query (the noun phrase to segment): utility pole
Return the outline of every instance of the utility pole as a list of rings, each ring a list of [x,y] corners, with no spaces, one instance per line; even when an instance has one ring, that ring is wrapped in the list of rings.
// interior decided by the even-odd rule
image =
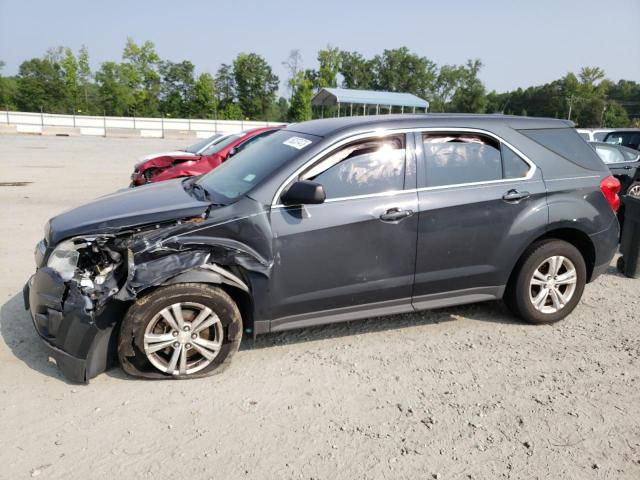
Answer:
[[[607,109],[607,104],[605,104],[603,108],[601,116],[601,120],[600,125],[602,129],[605,125],[604,124],[604,116]]]
[[[574,98],[574,97],[572,94],[569,98],[569,103],[568,120],[571,120],[572,106]]]

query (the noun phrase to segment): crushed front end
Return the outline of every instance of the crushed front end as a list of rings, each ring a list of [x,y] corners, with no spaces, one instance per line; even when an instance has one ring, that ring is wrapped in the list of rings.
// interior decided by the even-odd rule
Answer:
[[[125,357],[133,342],[124,343],[121,352],[117,349],[120,325],[129,308],[141,295],[156,287],[173,283],[193,281],[227,285],[248,292],[245,271],[268,277],[273,262],[270,247],[270,232],[264,207],[249,199],[223,208],[210,209],[196,216],[133,227],[103,228],[109,233],[77,235],[53,245],[49,235],[36,246],[35,258],[37,270],[24,287],[25,307],[30,311],[36,330],[47,346],[50,355],[67,378],[76,382],[86,382],[116,363],[119,353]]]
[[[98,238],[76,239],[64,242],[55,249],[47,246],[44,240],[36,248],[37,271],[29,280],[23,290],[25,306],[30,312],[37,332],[45,342],[50,355],[67,378],[76,382],[85,382],[105,370],[115,362],[115,327],[128,307],[128,301],[107,301],[115,294],[126,277],[126,264],[120,254],[106,245],[108,239]]]

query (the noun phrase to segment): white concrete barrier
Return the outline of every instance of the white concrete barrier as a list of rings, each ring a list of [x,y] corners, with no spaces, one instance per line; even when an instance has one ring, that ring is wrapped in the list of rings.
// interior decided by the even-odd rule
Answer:
[[[132,135],[157,138],[164,137],[165,132],[171,132],[172,136],[179,135],[183,132],[192,137],[194,133],[197,138],[204,138],[214,133],[236,133],[244,130],[283,124],[279,122],[228,120],[190,119],[160,118],[120,117],[50,114],[46,113],[19,112],[0,110],[0,124],[16,128],[16,132],[46,134],[47,127],[68,128],[75,134],[79,131],[81,135],[106,135],[115,132],[127,133],[127,137]]]

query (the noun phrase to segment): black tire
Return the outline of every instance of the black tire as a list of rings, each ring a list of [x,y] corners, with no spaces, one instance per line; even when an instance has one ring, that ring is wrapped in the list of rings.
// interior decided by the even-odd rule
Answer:
[[[623,256],[621,256],[617,259],[616,266],[618,272],[624,274],[625,272],[625,260]]]
[[[530,323],[541,324],[557,322],[571,313],[580,301],[586,282],[586,266],[584,258],[578,249],[568,242],[556,239],[547,239],[535,243],[528,248],[519,261],[507,287],[504,298],[506,304],[515,315]],[[564,306],[554,313],[543,313],[534,306],[531,300],[530,283],[537,268],[547,259],[554,256],[564,256],[573,263],[576,273],[576,280],[575,289],[569,301]]]
[[[122,323],[118,341],[118,358],[124,371],[133,376],[156,379],[187,379],[207,376],[221,372],[228,367],[232,357],[238,349],[242,338],[243,326],[240,312],[236,304],[224,290],[207,284],[191,283],[184,283],[159,288],[140,298],[130,307]],[[164,309],[174,304],[183,302],[199,304],[208,308],[219,317],[223,334],[219,350],[211,363],[198,372],[182,374],[168,374],[155,367],[146,355],[144,347],[145,330],[151,321]]]

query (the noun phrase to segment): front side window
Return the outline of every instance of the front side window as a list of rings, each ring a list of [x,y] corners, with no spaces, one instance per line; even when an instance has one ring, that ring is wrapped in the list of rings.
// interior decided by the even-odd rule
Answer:
[[[330,154],[301,175],[301,179],[314,181],[324,186],[327,199],[340,198],[402,190],[404,186],[405,162],[406,157],[404,135],[396,135],[388,137],[371,139],[355,142],[340,148]]]
[[[480,135],[463,133],[446,133],[440,134],[424,133],[423,138],[423,143],[426,166],[427,186],[432,187],[499,180],[503,178],[502,163],[499,143],[491,138]]]

